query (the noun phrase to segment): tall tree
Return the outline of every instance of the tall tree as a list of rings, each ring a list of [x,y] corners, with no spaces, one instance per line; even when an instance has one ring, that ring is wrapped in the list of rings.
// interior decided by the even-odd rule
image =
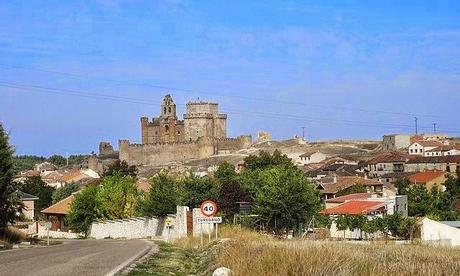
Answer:
[[[31,194],[36,196],[39,198],[35,205],[36,216],[38,216],[40,211],[48,207],[52,204],[52,195],[54,191],[53,187],[49,186],[42,180],[40,176],[33,176],[27,178],[20,188],[23,192]]]
[[[260,171],[261,188],[256,193],[253,202],[253,211],[260,216],[261,221],[265,222],[269,228],[276,230],[285,229],[294,229],[301,223],[305,223],[307,219],[316,214],[321,207],[321,203],[319,193],[315,185],[308,180],[301,171],[294,167],[277,166]]]
[[[215,180],[208,177],[200,177],[192,175],[186,178],[179,183],[180,193],[180,203],[191,208],[195,208],[199,207],[202,202],[206,200],[212,200],[216,201],[219,196],[219,185]]]
[[[9,145],[8,140],[8,136],[5,132],[1,123],[0,124],[0,228],[6,227],[8,223],[12,223],[15,219],[18,212],[22,209],[22,205],[19,199],[19,196],[17,190],[18,189],[17,185],[13,180],[14,175],[13,152],[13,148]]]
[[[85,233],[85,237],[93,221],[97,219],[97,205],[96,198],[98,187],[90,185],[86,188],[76,195],[70,207],[69,213],[66,217],[66,221],[67,221],[74,231],[78,232]]]
[[[254,155],[247,156],[244,160],[245,164],[245,168],[249,170],[264,169],[269,167],[278,166],[294,167],[292,160],[278,150],[276,150],[271,154],[265,151],[261,151],[258,156]]]
[[[214,175],[217,180],[218,180],[220,184],[229,183],[235,182],[238,176],[237,175],[235,171],[235,167],[231,164],[225,161],[220,164]]]
[[[220,191],[218,202],[220,210],[222,210],[227,217],[231,217],[238,212],[238,206],[237,202],[247,201],[248,197],[246,193],[239,183],[235,181],[236,182],[229,182],[221,184]]]
[[[160,217],[164,216],[168,214],[175,213],[176,209],[176,205],[178,201],[178,196],[177,183],[175,179],[165,173],[161,173],[151,178],[151,181],[150,179],[151,187],[144,203],[142,207],[142,211],[144,215],[149,216],[156,216]]]
[[[112,176],[108,176],[104,178],[98,187],[96,198],[98,205],[98,213],[99,217],[107,219],[119,219],[132,217],[138,214],[140,201],[138,190],[133,177],[130,176],[114,175]]]

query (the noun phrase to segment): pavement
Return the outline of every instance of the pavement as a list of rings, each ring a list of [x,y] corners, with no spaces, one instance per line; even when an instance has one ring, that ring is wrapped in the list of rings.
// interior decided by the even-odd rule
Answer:
[[[21,275],[77,275],[81,276],[86,275],[115,275],[129,265],[149,252],[155,245],[149,241],[141,240],[71,240],[55,246],[23,249],[11,250],[0,252],[0,276]]]

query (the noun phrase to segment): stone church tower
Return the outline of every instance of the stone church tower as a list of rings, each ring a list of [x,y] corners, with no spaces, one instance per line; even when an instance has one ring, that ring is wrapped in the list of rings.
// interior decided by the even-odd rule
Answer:
[[[179,120],[176,113],[177,109],[172,97],[169,94],[164,97],[161,107],[160,117],[154,118],[149,122],[148,117],[142,117],[141,122],[142,144],[175,143],[197,141],[200,137],[220,139],[227,138],[227,114],[219,114],[218,103],[205,102],[201,101],[197,102],[189,102],[186,106],[186,113],[183,120]]]
[[[141,126],[142,144],[170,143],[180,142],[184,141],[184,121],[178,120],[176,113],[176,105],[173,100],[169,94],[164,97],[163,102],[161,108],[161,113],[160,117],[155,118],[154,117],[150,123],[147,117],[141,117]]]

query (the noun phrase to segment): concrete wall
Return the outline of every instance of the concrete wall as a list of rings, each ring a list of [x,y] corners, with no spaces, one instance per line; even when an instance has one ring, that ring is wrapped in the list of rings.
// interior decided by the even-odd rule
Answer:
[[[176,214],[168,216],[164,218],[155,218],[141,217],[119,220],[109,220],[92,224],[89,237],[97,239],[111,238],[118,239],[116,238],[134,239],[160,237],[166,239],[175,239],[187,236],[187,229],[186,214],[188,207],[178,205]],[[167,218],[172,219],[173,223],[172,227],[168,229],[164,222]]]
[[[60,239],[77,239],[83,237],[83,235],[79,233],[70,232],[62,231],[48,231],[45,227],[44,223],[38,223],[38,233],[37,233],[39,238],[43,238],[48,237],[48,234],[51,238]]]
[[[422,219],[421,234],[421,238],[422,242],[428,244],[443,245],[456,246],[460,246],[460,229],[455,228],[427,218]]]

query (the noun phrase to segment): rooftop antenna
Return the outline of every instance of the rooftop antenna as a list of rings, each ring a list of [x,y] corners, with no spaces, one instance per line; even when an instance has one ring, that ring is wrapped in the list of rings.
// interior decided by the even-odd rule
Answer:
[[[435,135],[437,133],[437,129],[436,126],[437,128],[437,123],[433,123],[433,130]]]
[[[415,134],[418,134],[418,118],[416,117],[414,117],[415,121]]]

